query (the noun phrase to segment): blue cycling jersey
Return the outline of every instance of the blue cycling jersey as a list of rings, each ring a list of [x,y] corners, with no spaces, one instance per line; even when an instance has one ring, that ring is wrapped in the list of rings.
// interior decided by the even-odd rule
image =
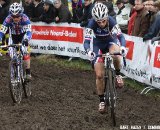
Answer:
[[[108,25],[104,28],[103,29],[98,26],[97,22],[93,19],[90,20],[86,28],[86,32],[85,36],[84,47],[86,51],[90,48],[90,42],[92,38],[96,39],[96,41],[100,41],[104,43],[102,44],[110,44],[105,41],[116,42],[118,39],[122,46],[125,46],[126,44],[126,43],[125,39],[119,27],[119,26],[114,19],[110,16],[108,18]]]
[[[26,33],[25,38],[29,40],[30,40],[32,35],[31,30],[31,23],[28,17],[24,14],[21,15],[21,20],[17,23],[14,22],[11,16],[12,15],[8,15],[4,21],[0,29],[0,39],[3,38],[3,37],[7,31],[9,28],[11,32],[11,34],[15,35],[19,35],[25,33]]]

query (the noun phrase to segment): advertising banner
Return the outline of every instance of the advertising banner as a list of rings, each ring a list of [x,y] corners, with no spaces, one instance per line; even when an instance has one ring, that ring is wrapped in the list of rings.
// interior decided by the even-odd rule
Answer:
[[[84,30],[86,29],[81,28],[79,24],[71,23],[72,24],[65,23],[57,24],[51,23],[53,24],[46,24],[42,22],[38,22],[36,23],[32,23],[32,32],[33,34],[32,39],[30,43],[31,47],[31,52],[33,53],[54,54],[72,57],[79,57],[83,59],[87,59],[87,56],[83,46],[84,36]],[[149,85],[158,88],[160,88],[160,46],[157,41],[152,46],[151,41],[149,41],[143,42],[142,38],[126,35],[124,34],[126,41],[126,47],[128,51],[127,53],[126,60],[127,65],[125,66],[124,67],[122,62],[122,67],[121,72],[127,76],[138,81]]]

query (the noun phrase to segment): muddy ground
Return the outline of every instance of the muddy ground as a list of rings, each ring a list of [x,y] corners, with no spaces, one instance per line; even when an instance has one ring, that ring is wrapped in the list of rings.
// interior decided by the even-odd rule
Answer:
[[[119,96],[117,107],[117,126],[113,128],[111,122],[109,113],[102,115],[97,112],[99,100],[96,94],[95,83],[95,76],[93,71],[85,71],[60,67],[54,65],[46,64],[40,64],[38,58],[32,57],[32,95],[29,99],[23,98],[21,103],[17,105],[13,105],[8,86],[7,69],[8,71],[8,61],[5,57],[0,60],[0,130],[114,130],[119,130],[123,126],[128,124],[129,128],[134,125],[139,125],[146,128],[140,128],[146,130],[147,130],[148,125],[160,125],[160,99],[153,97],[142,95],[140,95],[140,91],[135,90],[132,88],[126,85],[124,89],[118,90],[118,98]]]

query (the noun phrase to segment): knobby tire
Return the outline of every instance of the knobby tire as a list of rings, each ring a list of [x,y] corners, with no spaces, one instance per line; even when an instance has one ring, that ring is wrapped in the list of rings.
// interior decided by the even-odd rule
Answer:
[[[105,79],[107,79],[105,84],[108,86],[106,86],[107,90],[106,88],[107,97],[108,101],[107,102],[109,107],[110,107],[112,122],[113,126],[116,126],[116,117],[115,108],[116,98],[115,100],[116,96],[115,81],[115,73],[113,69],[107,69],[106,72],[107,70],[106,75],[107,73],[107,78]]]
[[[18,76],[18,68],[15,63],[12,62],[14,61],[10,61],[9,66],[9,85],[11,97],[14,103],[20,103],[22,99],[22,82],[20,79],[20,82],[17,82]],[[13,81],[16,83],[11,82]]]

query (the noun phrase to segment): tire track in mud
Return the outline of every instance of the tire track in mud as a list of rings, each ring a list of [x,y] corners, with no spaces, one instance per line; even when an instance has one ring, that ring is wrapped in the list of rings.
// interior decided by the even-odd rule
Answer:
[[[37,58],[32,58],[32,74],[33,78],[32,83],[32,96],[28,99],[23,99],[21,103],[13,106],[9,91],[7,84],[8,79],[7,77],[8,61],[4,57],[0,63],[0,102],[0,130],[62,130],[60,129],[67,130],[112,130],[111,122],[109,114],[102,115],[98,113],[97,109],[99,101],[97,96],[95,92],[95,76],[93,71],[86,71],[66,68],[48,64],[40,64]],[[119,98],[117,106],[117,127],[114,128],[114,130],[119,130],[121,125],[160,125],[160,99],[155,98],[142,95],[137,91],[128,87],[126,87],[118,91]]]

